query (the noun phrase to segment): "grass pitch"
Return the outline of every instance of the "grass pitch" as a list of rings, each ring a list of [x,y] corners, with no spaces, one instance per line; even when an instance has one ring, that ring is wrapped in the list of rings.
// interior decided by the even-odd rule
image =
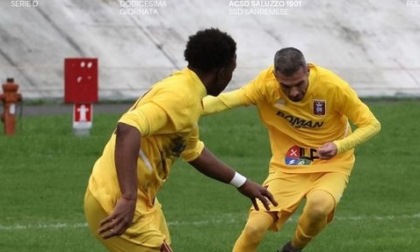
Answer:
[[[93,164],[114,128],[118,114],[97,114],[94,119],[94,126],[89,137],[73,137],[71,126],[71,115],[28,117],[21,119],[18,134],[12,137],[0,135],[0,252],[46,252],[105,251],[88,232],[83,215],[82,203],[85,186]],[[418,251],[420,247],[420,206],[419,194],[420,162],[418,119],[420,115],[420,101],[373,101],[368,103],[383,125],[380,134],[356,150],[356,165],[348,187],[337,210],[335,220],[306,248],[305,252],[352,251],[405,252]],[[174,251],[195,252],[219,252],[230,251],[245,222],[251,202],[232,187],[206,178],[179,159],[159,197],[163,205],[172,236]],[[240,108],[204,118],[200,121],[202,138],[210,149],[224,161],[251,179],[260,182],[266,177],[269,158],[269,145],[266,133],[253,108]],[[268,232],[258,251],[273,251],[290,239],[294,232],[297,216],[293,216],[280,233]]]

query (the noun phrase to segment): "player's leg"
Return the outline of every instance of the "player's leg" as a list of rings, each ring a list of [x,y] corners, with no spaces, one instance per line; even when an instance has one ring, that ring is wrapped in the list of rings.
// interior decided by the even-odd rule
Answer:
[[[326,227],[327,223],[331,221],[334,214],[334,211],[347,185],[348,179],[348,175],[337,173],[325,173],[327,174],[316,175],[317,177],[311,187],[309,192],[306,197],[306,203],[303,211],[298,221],[298,225],[293,239],[289,245],[291,248],[302,249],[317,235]]]
[[[280,230],[288,218],[295,212],[304,196],[301,185],[307,179],[308,175],[292,174],[285,174],[279,171],[272,173],[270,173],[264,184],[272,194],[276,201],[278,202],[278,206],[270,206],[271,210],[268,212],[264,211],[264,207],[259,203],[261,210],[257,211],[253,208],[251,208],[248,220],[241,234],[234,245],[233,252],[251,252],[256,251],[266,232],[270,229],[275,231]]]
[[[294,237],[292,243],[293,246],[297,248],[303,248],[317,235],[321,232],[327,224],[328,217],[335,207],[335,200],[333,196],[329,193],[323,190],[313,190],[307,197],[307,201],[302,214],[299,219],[297,229]]]
[[[146,230],[146,232],[136,232],[130,233],[131,240],[120,236],[104,239],[98,234],[99,224],[107,215],[99,203],[88,190],[85,195],[84,206],[85,214],[90,231],[95,237],[98,240],[106,247],[108,251],[115,252],[172,252],[169,246],[164,241],[165,235],[161,233],[158,229],[154,230]],[[165,230],[166,222],[162,222],[163,213],[159,213],[160,207],[159,210],[155,211],[157,215],[144,216],[144,219],[149,220],[157,220],[155,227],[160,225],[159,229]],[[143,241],[147,238],[147,242]],[[136,226],[136,223],[132,224]],[[137,224],[141,225],[143,224],[139,223]]]
[[[139,245],[127,240],[120,237],[113,237],[103,242],[108,251],[113,252],[128,252],[126,251],[135,252],[172,252],[172,250],[163,250],[163,248],[168,248],[163,245],[160,246],[162,247],[151,247]]]
[[[161,207],[158,208],[159,213],[155,215],[157,219],[156,222],[159,226],[159,230],[165,237],[163,244],[162,244],[160,252],[173,252],[172,248],[170,247],[171,241],[171,239],[169,231],[167,224],[166,219],[163,212]],[[155,202],[155,204],[159,204],[160,206],[160,203],[158,203],[158,199],[156,197]]]
[[[234,245],[233,252],[251,252],[256,251],[259,244],[263,238],[266,232],[273,224],[275,216],[272,215],[275,215],[264,211],[257,211],[252,209],[249,215],[248,220],[241,234]]]

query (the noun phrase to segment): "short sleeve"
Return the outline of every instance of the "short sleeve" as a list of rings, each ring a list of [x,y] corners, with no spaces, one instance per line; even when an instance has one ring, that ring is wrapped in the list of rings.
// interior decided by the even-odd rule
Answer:
[[[127,124],[136,128],[141,132],[142,136],[146,136],[151,135],[156,132],[162,128],[167,124],[168,120],[168,116],[166,112],[162,108],[156,104],[152,102],[148,102],[137,107],[127,112],[120,118],[119,122]]]
[[[199,140],[199,132],[198,127],[196,127],[187,141],[186,147],[182,153],[181,154],[181,158],[187,162],[194,160],[200,156],[205,146],[203,142]]]

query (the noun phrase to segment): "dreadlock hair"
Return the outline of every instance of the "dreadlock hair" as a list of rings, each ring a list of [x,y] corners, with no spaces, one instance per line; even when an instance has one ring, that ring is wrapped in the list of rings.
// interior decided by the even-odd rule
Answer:
[[[184,54],[185,59],[190,67],[197,69],[204,72],[208,72],[211,70],[228,66],[231,62],[236,53],[236,43],[232,37],[216,28],[209,28],[211,29],[200,30],[196,34],[189,37]]]
[[[286,47],[276,52],[274,59],[274,64],[275,70],[287,76],[290,76],[296,72],[302,67],[306,67],[306,61],[301,51],[295,48],[291,47]]]

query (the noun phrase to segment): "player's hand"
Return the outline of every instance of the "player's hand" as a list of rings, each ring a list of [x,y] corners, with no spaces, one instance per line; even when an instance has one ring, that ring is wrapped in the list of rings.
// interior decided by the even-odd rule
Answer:
[[[260,185],[252,181],[248,180],[246,180],[246,182],[241,186],[238,189],[242,194],[250,198],[256,210],[260,210],[259,209],[256,199],[259,199],[267,210],[270,210],[270,202],[275,206],[277,206],[277,203],[274,198],[272,194],[267,190],[267,188]]]
[[[317,153],[320,159],[327,160],[332,158],[337,155],[338,149],[337,151],[337,147],[333,142],[329,142],[324,144],[317,149]]]
[[[99,230],[98,231],[100,235],[101,235],[103,239],[107,239],[116,236],[122,235],[131,224],[134,216],[136,201],[135,199],[126,199],[121,197],[117,202],[112,214],[101,221]]]

